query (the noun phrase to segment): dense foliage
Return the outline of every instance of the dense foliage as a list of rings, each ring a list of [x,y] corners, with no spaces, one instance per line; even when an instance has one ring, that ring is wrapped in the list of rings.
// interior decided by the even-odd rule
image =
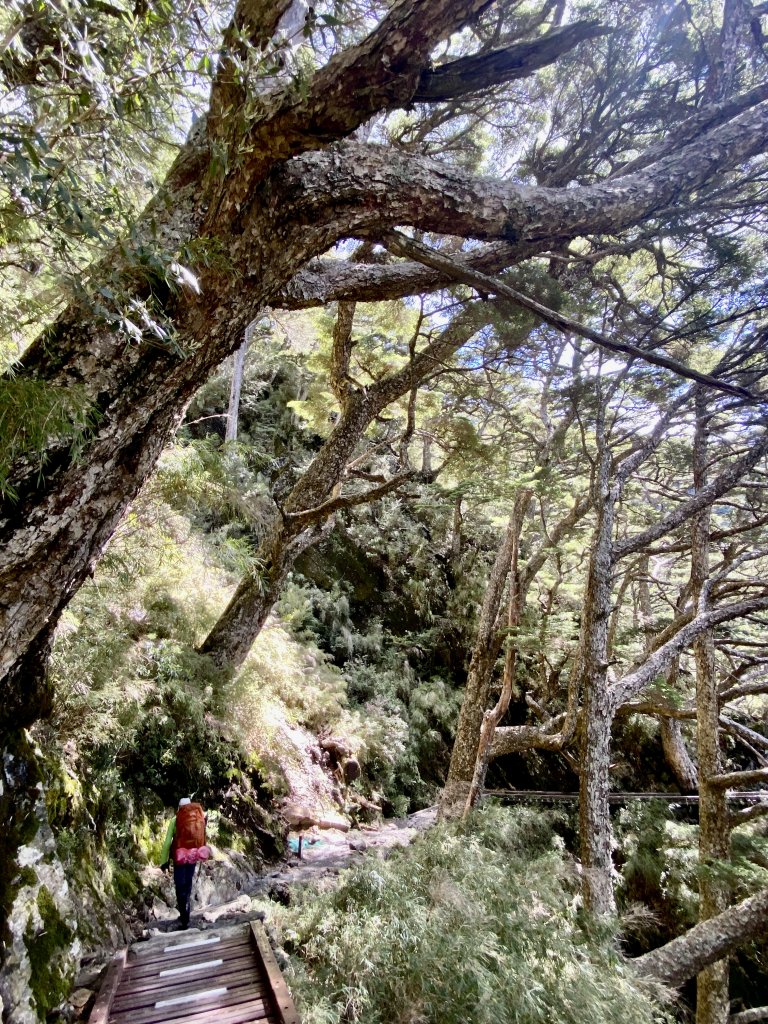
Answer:
[[[281,921],[284,942],[297,954],[291,977],[307,1024],[335,1024],[364,1021],[374,1024],[413,1020],[439,1024],[467,1021],[488,1024],[502,1020],[522,1024],[555,1020],[576,1024],[630,1020],[649,1024],[671,1019],[618,956],[611,934],[590,933],[579,920],[575,898],[575,880],[553,831],[554,821],[536,810],[485,811],[464,828],[438,828],[384,864],[373,859],[345,874],[335,891],[303,898]]]

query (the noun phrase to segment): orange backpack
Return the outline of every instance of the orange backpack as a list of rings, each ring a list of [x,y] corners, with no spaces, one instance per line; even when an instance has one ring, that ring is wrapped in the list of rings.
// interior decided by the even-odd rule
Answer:
[[[176,817],[176,828],[174,842],[174,849],[190,849],[203,847],[206,841],[205,830],[205,817],[203,809],[200,804],[192,802],[178,809]]]

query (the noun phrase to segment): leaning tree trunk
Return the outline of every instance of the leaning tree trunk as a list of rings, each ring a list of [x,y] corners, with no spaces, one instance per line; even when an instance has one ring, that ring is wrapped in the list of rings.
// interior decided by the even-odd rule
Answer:
[[[514,629],[520,625],[524,601],[519,572],[519,550],[524,518],[533,494],[532,489],[524,489],[516,496],[514,508],[508,531],[512,536],[512,548],[509,571],[509,590],[507,616],[507,643],[501,691],[495,706],[483,714],[473,774],[463,813],[465,818],[480,800],[491,757],[491,748],[496,728],[507,712],[511,698],[517,660],[516,639],[513,634]]]
[[[717,915],[698,924],[687,932],[664,945],[632,961],[639,973],[655,979],[665,985],[676,987],[704,971],[712,964],[722,961],[738,948],[768,933],[768,888]]]
[[[719,741],[719,708],[713,632],[709,629],[694,642],[697,709],[697,740],[699,767],[699,847],[700,881],[699,920],[705,921],[723,912],[730,901],[728,887],[710,868],[729,858],[729,836],[728,813],[724,788],[711,785],[711,779],[720,774],[721,764]],[[697,979],[696,1024],[727,1024],[729,1016],[729,965],[726,957],[704,968]],[[706,508],[693,520],[691,534],[692,590],[697,609],[704,611],[708,602],[706,589],[709,573],[709,551],[710,509]],[[707,483],[707,441],[706,410],[703,397],[697,400],[697,422],[694,443],[694,488],[699,491]]]
[[[441,818],[450,819],[462,816],[472,783],[477,758],[484,712],[488,704],[492,674],[501,646],[499,635],[499,615],[506,581],[513,558],[516,528],[513,513],[503,542],[497,553],[486,590],[473,649],[446,782],[441,798],[439,812]]]
[[[445,329],[405,367],[381,378],[367,388],[354,386],[349,377],[349,359],[353,348],[352,331],[354,303],[340,303],[335,330],[331,370],[331,384],[341,407],[340,419],[321,449],[305,470],[276,515],[269,534],[256,553],[254,570],[243,578],[226,608],[200,648],[224,669],[235,670],[242,664],[277,598],[283,581],[298,554],[321,535],[320,528],[339,508],[367,502],[392,491],[413,474],[407,472],[367,491],[345,496],[337,493],[348,472],[350,459],[368,427],[385,408],[409,392],[413,395],[419,383],[463,345],[490,316],[488,304],[472,306],[454,318]]]
[[[331,496],[357,443],[374,416],[365,398],[354,402],[294,488],[256,553],[253,570],[245,575],[201,647],[202,652],[209,655],[216,664],[231,670],[239,668],[247,656],[281,590],[286,575],[300,550],[295,543],[303,530],[324,519],[319,512],[314,522],[290,517],[320,509]]]
[[[662,746],[667,762],[675,777],[682,793],[698,792],[698,775],[696,767],[689,754],[685,742],[680,721],[671,717],[661,715],[658,719]],[[653,611],[649,584],[650,556],[643,552],[638,565],[639,574],[638,591],[639,617],[645,636],[645,649],[647,654],[651,654],[653,646],[651,630]],[[675,659],[666,684],[675,692],[678,678],[679,659]]]
[[[696,793],[698,788],[698,773],[696,765],[690,757],[682,731],[682,725],[679,720],[668,716],[659,716],[659,723],[662,745],[667,762],[675,776],[682,793]]]

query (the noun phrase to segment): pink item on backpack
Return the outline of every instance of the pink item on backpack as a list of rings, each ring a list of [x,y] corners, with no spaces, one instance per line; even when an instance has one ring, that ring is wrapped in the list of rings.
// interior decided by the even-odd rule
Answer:
[[[175,852],[175,862],[178,864],[192,864],[209,859],[211,856],[211,849],[206,845],[196,848],[178,848]]]

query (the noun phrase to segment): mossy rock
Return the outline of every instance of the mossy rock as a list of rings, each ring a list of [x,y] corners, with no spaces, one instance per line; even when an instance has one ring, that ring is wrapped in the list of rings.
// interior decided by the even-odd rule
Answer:
[[[19,848],[30,842],[36,833],[38,826],[36,807],[39,796],[38,786],[41,780],[39,759],[24,730],[5,739],[3,746],[3,761],[0,791],[0,820],[4,823],[0,833],[0,923],[2,927],[0,939],[4,941],[9,937],[6,932],[8,918],[16,896],[22,886],[30,883],[22,877],[24,869],[18,867],[17,856]]]
[[[71,988],[74,972],[65,952],[70,948],[75,932],[60,915],[52,894],[45,886],[41,886],[37,895],[37,907],[42,927],[36,927],[31,917],[25,933],[25,942],[31,968],[30,985],[36,1009],[41,1017],[61,1003]]]

